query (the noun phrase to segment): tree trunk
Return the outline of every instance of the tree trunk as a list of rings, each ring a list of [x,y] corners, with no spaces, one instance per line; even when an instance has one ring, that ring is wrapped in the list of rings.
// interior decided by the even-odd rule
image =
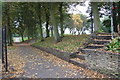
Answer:
[[[51,29],[51,38],[53,35],[53,26]]]
[[[118,30],[117,25],[116,14],[117,14],[116,11],[115,2],[113,2],[113,5],[114,9],[112,9],[113,15],[113,21],[114,31],[117,32],[118,32],[117,28]]]
[[[43,41],[43,37],[42,30],[42,26],[41,13],[41,3],[38,4],[39,14],[38,15],[39,19],[40,31],[40,37],[41,41]]]
[[[61,32],[61,37],[64,37],[63,24],[63,18],[62,7],[63,3],[61,1],[59,10],[60,14],[60,20]]]
[[[48,30],[49,22],[49,13],[46,13],[46,38],[49,37],[49,28]]]
[[[24,42],[24,37],[22,33],[21,32],[22,42]]]
[[[92,19],[93,13],[91,8],[91,16],[90,14],[91,18],[91,33],[93,33],[94,32],[93,27],[93,17]]]
[[[8,20],[7,23],[9,36],[9,46],[12,46],[12,36],[10,23],[10,18],[9,13],[10,15],[9,10],[9,4],[7,4],[7,11],[6,9],[7,19]]]
[[[72,34],[72,29],[70,29],[70,34]]]
[[[29,35],[28,37],[28,41],[30,39]]]
[[[57,43],[60,41],[58,30],[58,29],[55,16],[55,12],[54,7],[55,3],[50,3],[51,5],[50,13],[51,15],[51,19],[53,26],[54,36],[56,44]]]
[[[81,34],[85,33],[84,32],[84,28],[81,28]]]
[[[118,33],[120,37],[120,0],[118,3],[118,20],[117,18],[118,22]]]
[[[78,31],[78,35],[80,35],[79,29]]]
[[[98,3],[96,2],[92,2],[91,5],[92,5],[92,9],[94,18],[94,32],[97,32],[100,28],[100,21],[98,8]]]

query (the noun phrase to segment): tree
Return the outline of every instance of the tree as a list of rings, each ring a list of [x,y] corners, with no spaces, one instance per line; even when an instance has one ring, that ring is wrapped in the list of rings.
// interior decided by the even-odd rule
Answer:
[[[112,10],[113,14],[113,21],[114,31],[117,32],[118,31],[117,28],[118,30],[117,25],[117,18],[116,20],[117,16],[116,17],[117,13],[116,8],[117,7],[115,2],[113,2],[113,6]]]
[[[36,3],[32,4],[34,3],[30,4],[32,3],[26,3],[25,8],[26,8],[24,12],[25,13],[24,16],[25,14],[24,18],[25,24],[25,31],[26,29],[25,33],[26,32],[29,39],[30,35],[32,38],[36,37],[36,31],[37,27],[36,29],[36,23],[38,19],[38,17],[37,19],[34,13],[33,15],[34,11],[34,7],[32,6]],[[31,17],[26,17],[29,16]]]
[[[66,15],[65,19],[64,20],[64,26],[65,28],[69,28],[70,32],[70,34],[72,34],[72,30],[74,27],[74,22],[71,17],[71,15]]]
[[[39,19],[40,31],[40,35],[41,41],[43,41],[43,37],[42,30],[42,26],[41,13],[41,3],[38,3],[38,12],[39,10],[38,15]]]
[[[110,33],[111,31],[111,19],[109,18],[105,18],[102,23],[105,28],[103,30],[106,32]],[[105,31],[105,29],[106,29],[106,30]]]
[[[82,35],[84,33],[85,30],[87,30],[93,26],[88,23],[88,19],[87,18],[86,15],[80,14],[80,17],[83,22],[83,26],[82,29],[81,29],[82,31],[81,31],[82,32]],[[92,20],[91,20],[92,21]],[[92,22],[91,23],[92,23]],[[89,25],[89,26],[88,26]]]
[[[94,19],[94,32],[95,32],[99,31],[97,30],[100,29],[100,21],[98,8],[98,3],[94,2],[91,3],[93,13]]]
[[[118,10],[118,20],[117,18],[118,22],[118,32],[120,37],[120,2],[119,0],[117,8]]]
[[[78,33],[79,34],[80,34],[79,31],[82,30],[83,24],[83,20],[82,20],[80,15],[76,14],[77,15],[72,15],[72,18],[74,22],[75,28],[77,29]]]
[[[24,31],[25,29],[24,24],[21,20],[18,28],[18,33],[22,38],[22,42],[24,42]]]
[[[104,2],[98,3],[99,7],[98,6],[99,12],[99,16],[102,17],[108,16],[111,17],[111,8],[110,3]],[[113,20],[114,32],[117,32],[118,31],[117,26],[118,22],[117,19],[118,15],[117,17],[118,11],[118,2],[113,2],[112,10],[113,16]]]
[[[31,3],[34,4],[31,8],[34,10],[33,11],[34,15],[33,20],[36,19],[35,22],[37,24],[39,24],[39,32],[41,41],[44,41],[43,36],[42,23],[42,3],[40,2],[36,3]],[[36,26],[35,24],[34,26]],[[34,8],[32,8],[32,7],[33,7]]]
[[[46,38],[49,37],[49,28],[48,30],[49,24],[49,20],[50,16],[48,3],[44,3],[43,5],[45,13],[46,26]]]
[[[58,32],[58,28],[56,20],[55,12],[56,8],[55,7],[57,4],[55,2],[51,2],[53,3],[50,3],[50,10],[51,20],[53,27],[54,35],[55,41],[57,44],[60,40],[59,33]]]
[[[8,31],[6,31],[10,34],[6,34],[9,36],[9,46],[12,46],[12,35],[10,22],[10,13],[11,15],[10,11],[11,5],[10,3],[5,3],[4,8],[3,14],[4,14],[3,20],[5,20],[4,23],[5,21],[4,25],[7,24],[7,27]]]
[[[63,13],[61,12],[63,12],[62,8],[63,6],[63,2],[61,2],[60,5],[59,9],[60,15],[60,21],[61,33],[61,37],[65,36],[62,34],[64,34],[63,27]]]

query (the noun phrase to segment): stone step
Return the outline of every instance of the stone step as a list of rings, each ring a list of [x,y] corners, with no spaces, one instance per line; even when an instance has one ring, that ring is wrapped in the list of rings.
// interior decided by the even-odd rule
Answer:
[[[70,57],[73,58],[79,53],[81,53],[79,51],[77,52],[70,53]]]
[[[85,50],[88,48],[83,49],[85,48],[79,48],[78,51],[81,52],[82,55],[85,55],[84,49]],[[94,49],[88,49],[91,50],[96,50]]]
[[[97,49],[93,49],[85,48],[86,49],[82,49],[82,52],[87,54],[87,52],[91,52],[90,53],[94,51],[99,51]]]
[[[78,58],[82,60],[85,60],[85,56],[82,54],[76,54],[74,58]]]
[[[73,58],[72,60],[71,58],[69,62],[82,68],[86,68],[85,69],[87,68],[87,63],[86,65],[85,61],[78,58]]]
[[[96,39],[98,40],[95,40],[94,39],[93,44],[101,44],[110,43],[111,40],[102,40]]]
[[[111,33],[98,33],[98,35],[107,35],[111,36]],[[114,36],[118,36],[118,33],[114,33]]]
[[[106,36],[100,35],[102,36],[97,36],[96,39],[103,39],[108,40],[112,40],[111,37],[112,36]]]
[[[105,45],[100,45],[96,44],[98,45],[94,44],[90,44],[85,48],[92,49],[103,48],[104,46]]]
[[[97,34],[110,34],[112,33],[107,33],[104,32],[100,33]]]
[[[85,53],[79,52],[78,55],[85,55]]]

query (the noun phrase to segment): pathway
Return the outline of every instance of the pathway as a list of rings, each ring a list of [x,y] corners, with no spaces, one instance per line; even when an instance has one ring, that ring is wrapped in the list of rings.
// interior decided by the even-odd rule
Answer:
[[[25,72],[21,74],[18,78],[97,78],[106,77],[98,73],[92,71],[86,70],[82,68],[76,66],[72,64],[58,58],[54,56],[53,55],[40,50],[32,47],[28,45],[22,44],[17,44],[17,49],[14,53],[18,55],[19,57],[19,58],[23,59],[22,62],[23,60],[25,65],[22,69],[23,72]],[[9,53],[10,55],[10,52]],[[17,62],[17,59],[16,60]]]

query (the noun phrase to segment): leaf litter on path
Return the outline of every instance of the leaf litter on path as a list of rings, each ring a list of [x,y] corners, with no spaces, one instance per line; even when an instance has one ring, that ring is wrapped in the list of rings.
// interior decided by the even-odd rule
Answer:
[[[74,75],[74,76],[80,73],[83,73],[81,74],[88,77],[86,78],[111,78],[107,76],[96,72],[94,71],[89,70],[85,69],[82,68],[74,65],[59,58],[58,58],[55,56],[51,54],[45,52],[38,49],[33,48],[31,48],[39,54],[46,55],[50,55],[48,56],[43,56],[42,58],[46,60],[52,61],[52,65],[53,63],[55,67],[56,66],[63,68],[67,68],[67,69],[72,71],[70,72],[68,72],[66,73],[70,73],[71,77],[72,76]],[[72,72],[73,71],[75,72]],[[66,76],[67,78],[67,75]]]
[[[21,75],[19,74],[21,74],[25,71],[22,71],[22,68],[25,67],[25,64],[22,57],[21,56],[17,54],[17,50],[18,48],[17,46],[14,50],[12,49],[13,50],[8,50],[8,62],[10,65],[8,66],[12,66],[16,71],[14,71],[14,75],[10,77],[17,77]],[[13,47],[15,47],[14,45]]]
[[[8,60],[15,69],[16,71],[17,69],[17,74],[12,77],[19,77],[20,74],[26,71],[22,71],[22,68],[24,68],[26,63],[28,63],[28,62],[32,64],[30,65],[34,65],[29,68],[31,69],[35,69],[34,66],[36,65],[40,65],[41,68],[44,68],[42,67],[46,68],[47,71],[52,71],[55,69],[51,68],[52,67],[48,65],[44,65],[44,63],[42,62],[44,62],[48,63],[53,64],[54,67],[58,67],[62,70],[63,70],[64,77],[73,78],[76,76],[79,78],[108,78],[108,76],[103,75],[96,72],[84,69],[80,67],[74,65],[61,59],[56,57],[56,56],[53,55],[40,50],[29,46],[25,46],[36,53],[38,54],[32,55],[28,55],[20,57],[22,56],[17,54],[16,55],[17,51],[16,50],[10,51],[9,50],[9,55],[7,56],[9,56]],[[37,77],[38,73],[35,72],[32,76],[28,76],[32,78],[33,78]],[[61,74],[58,72],[56,72],[57,77],[61,77]],[[36,63],[33,62],[36,61],[39,56],[41,58],[37,61],[40,61]],[[83,76],[78,76],[78,74],[82,75]],[[27,60],[27,58],[30,58],[30,60]],[[51,76],[53,75],[51,74],[50,74]],[[28,77],[25,75],[24,75],[24,76]],[[27,54],[29,54],[28,52]],[[37,68],[36,70],[38,70]],[[28,73],[30,73],[29,71]]]

